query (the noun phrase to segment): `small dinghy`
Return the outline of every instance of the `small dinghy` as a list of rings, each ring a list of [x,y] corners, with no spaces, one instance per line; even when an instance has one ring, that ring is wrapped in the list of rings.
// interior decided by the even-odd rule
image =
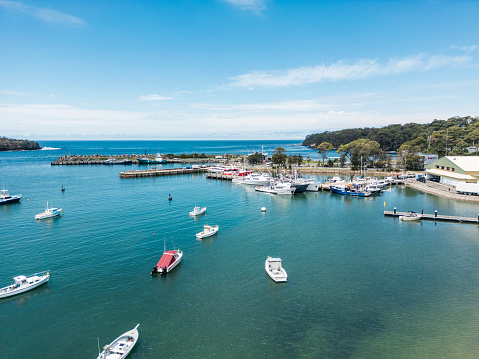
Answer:
[[[166,251],[166,242],[165,244],[164,253],[152,271],[151,274],[159,273],[161,275],[165,274],[169,272],[180,263],[183,253],[180,249]],[[173,246],[174,248],[174,243]]]
[[[196,238],[199,239],[201,239],[212,236],[212,235],[216,234],[219,229],[219,227],[218,225],[212,226],[208,225],[204,225],[204,228],[202,232],[196,234]]]
[[[193,211],[189,212],[189,215],[192,216],[196,216],[201,215],[205,213],[207,208],[206,207],[202,207],[202,208],[198,206],[195,206]]]
[[[399,220],[406,221],[412,221],[419,220],[423,217],[422,216],[413,211],[407,211],[409,212],[405,215],[399,216]]]
[[[6,287],[0,288],[0,298],[4,298],[25,292],[35,288],[49,281],[50,277],[49,271],[36,273],[28,276],[21,275],[13,278],[14,283]]]
[[[102,351],[96,359],[122,359],[126,357],[130,352],[133,348],[138,340],[139,334],[137,329],[140,324],[136,324],[138,325],[133,329],[124,333],[116,339],[110,344],[105,346]]]
[[[38,220],[46,219],[51,218],[62,215],[63,211],[61,208],[57,208],[49,207],[47,202],[46,208],[45,211],[36,215],[35,214],[35,219]]]
[[[268,257],[265,262],[265,269],[268,275],[276,282],[286,282],[287,280],[287,274],[284,268],[282,268],[282,261],[280,258],[276,258]]]

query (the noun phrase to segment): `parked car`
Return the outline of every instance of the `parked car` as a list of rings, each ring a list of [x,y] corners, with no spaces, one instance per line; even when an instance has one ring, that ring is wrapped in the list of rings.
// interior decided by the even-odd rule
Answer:
[[[423,182],[421,183],[425,183],[425,177],[419,177],[418,176],[417,181]]]

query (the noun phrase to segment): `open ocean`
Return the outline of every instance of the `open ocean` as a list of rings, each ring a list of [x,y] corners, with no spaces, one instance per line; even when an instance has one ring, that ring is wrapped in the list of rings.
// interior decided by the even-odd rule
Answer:
[[[41,358],[96,358],[98,351],[97,337],[102,347],[140,322],[139,341],[128,358],[355,358],[360,359],[409,358],[479,358],[479,227],[475,225],[431,222],[405,223],[383,216],[383,209],[434,213],[474,217],[479,213],[479,205],[441,198],[404,187],[392,188],[379,197],[349,198],[324,192],[302,194],[291,197],[270,196],[230,182],[206,179],[204,174],[128,179],[120,179],[119,172],[138,166],[51,166],[50,162],[65,154],[122,154],[165,153],[246,154],[263,149],[271,154],[278,145],[295,154],[317,158],[316,151],[301,147],[299,141],[41,141],[40,145],[60,149],[22,152],[0,152],[0,185],[14,194],[24,194],[20,203],[0,206],[0,287],[9,285],[13,276],[51,270],[50,283],[23,294],[0,300],[0,357],[10,359]],[[181,264],[165,277],[151,277],[150,272],[162,254],[165,239],[169,250],[173,244],[185,252]],[[264,263],[267,256],[280,256],[288,275],[288,283],[276,284],[265,274]],[[43,211],[47,202],[64,210],[63,217],[40,222],[34,220],[35,214]],[[195,237],[205,223],[220,225],[216,236],[198,242]],[[207,215],[194,219],[187,214],[196,205],[207,206]]]

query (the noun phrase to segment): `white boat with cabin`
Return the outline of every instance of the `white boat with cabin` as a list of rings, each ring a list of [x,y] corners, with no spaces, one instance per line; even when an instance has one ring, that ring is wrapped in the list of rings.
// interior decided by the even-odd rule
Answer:
[[[297,189],[291,185],[291,183],[274,182],[267,186],[256,186],[255,191],[266,193],[281,195],[293,195]]]
[[[49,271],[44,271],[27,276],[23,275],[17,276],[13,278],[14,283],[6,287],[0,288],[0,298],[4,298],[25,292],[35,288],[49,281],[50,277]]]
[[[422,217],[422,215],[415,213],[417,212],[412,211],[408,211],[406,215],[399,216],[399,220],[406,221],[413,221],[420,220]]]
[[[17,202],[22,198],[22,195],[10,195],[7,189],[3,188],[5,189],[0,190],[0,205],[3,204]]]
[[[105,346],[102,351],[96,359],[122,359],[126,357],[134,347],[138,340],[139,335],[137,327],[141,324],[137,324],[137,326],[133,329],[128,331],[121,335],[108,345]]]
[[[268,275],[276,282],[286,282],[287,280],[287,274],[285,270],[282,266],[282,259],[278,258],[267,257],[266,261],[265,262],[265,269]]]
[[[201,239],[215,235],[219,229],[219,226],[217,225],[213,226],[209,225],[204,225],[204,227],[203,231],[196,234],[196,238],[199,239]]]
[[[269,175],[256,173],[252,173],[243,178],[237,178],[233,179],[233,183],[248,185],[260,186],[264,185],[268,185],[272,179]]]
[[[206,213],[206,211],[207,207],[203,207],[195,206],[193,210],[194,211],[189,212],[189,215],[192,216],[196,216],[201,215],[205,213]]]
[[[60,216],[63,214],[63,210],[60,208],[48,207],[48,201],[46,207],[45,211],[36,215],[35,214],[35,219],[38,220],[46,219],[51,218],[58,216]]]

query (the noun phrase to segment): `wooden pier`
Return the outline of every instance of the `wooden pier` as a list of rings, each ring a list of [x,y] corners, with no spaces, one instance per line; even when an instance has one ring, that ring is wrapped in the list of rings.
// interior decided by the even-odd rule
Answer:
[[[436,212],[433,214],[421,214],[421,220],[427,220],[447,222],[466,223],[479,224],[479,213],[477,217],[464,217],[444,215],[440,215]],[[398,217],[403,215],[407,215],[407,212],[389,211],[384,211],[384,216]]]
[[[202,173],[206,172],[207,168],[173,168],[169,169],[160,169],[138,170],[133,170],[122,172],[120,172],[120,178],[132,178],[149,177],[153,177],[175,175],[180,175],[198,173]]]

